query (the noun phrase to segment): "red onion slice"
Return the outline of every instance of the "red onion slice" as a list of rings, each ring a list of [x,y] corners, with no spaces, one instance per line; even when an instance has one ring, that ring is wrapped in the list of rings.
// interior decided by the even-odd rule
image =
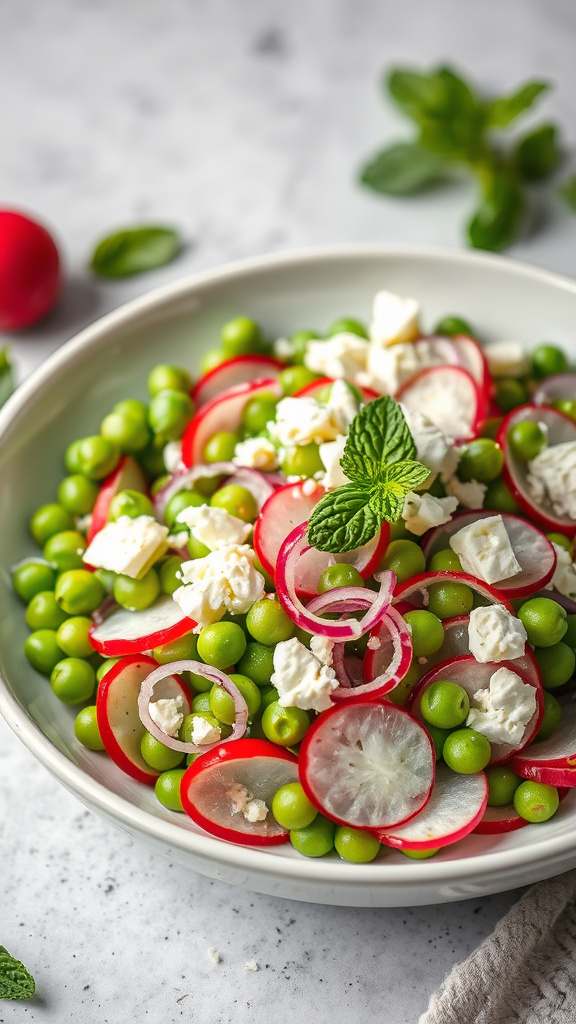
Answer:
[[[149,708],[155,685],[162,679],[188,671],[200,675],[223,688],[233,699],[236,715],[232,732],[226,742],[240,739],[246,731],[248,716],[248,708],[245,700],[237,686],[226,674],[211,666],[189,659],[184,659],[163,665],[153,671],[143,680],[138,699],[138,710],[140,719],[147,730],[157,739],[167,747],[183,753],[203,753],[222,744],[222,739],[210,744],[198,745],[192,742],[184,742],[163,732],[153,720],[149,712]]]
[[[539,383],[534,392],[532,398],[535,405],[551,405],[554,400],[567,400],[572,401],[576,400],[576,373],[572,372],[567,372],[548,377]]]
[[[274,485],[269,478],[269,474],[250,467],[246,467],[235,465],[234,471],[226,481],[226,485],[238,485],[243,487],[250,491],[255,499],[259,512],[267,500],[274,494],[277,489],[278,485]],[[283,477],[283,485],[287,482]]]
[[[232,462],[225,461],[208,464],[198,464],[187,469],[174,473],[163,487],[158,490],[153,499],[155,514],[158,521],[164,524],[165,509],[170,499],[183,490],[190,489],[196,480],[220,476],[228,476],[236,472],[238,467]]]
[[[428,588],[438,583],[453,582],[464,583],[481,596],[491,603],[500,604],[514,616],[514,609],[502,592],[466,573],[458,572],[439,571],[437,572],[426,572],[410,578],[396,587],[393,601],[394,605],[408,601],[416,607],[426,607],[428,602]]]

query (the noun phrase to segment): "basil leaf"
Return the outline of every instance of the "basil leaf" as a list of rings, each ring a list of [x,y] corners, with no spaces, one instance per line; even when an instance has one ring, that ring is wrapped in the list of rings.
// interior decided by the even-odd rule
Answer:
[[[522,178],[529,181],[541,179],[548,176],[558,165],[561,155],[557,137],[556,125],[546,124],[525,135],[517,144],[515,155],[518,171]]]
[[[501,97],[494,100],[489,104],[486,110],[486,126],[490,128],[498,128],[507,126],[518,117],[532,106],[536,100],[542,93],[550,88],[550,82],[535,80],[526,83],[509,96]]]
[[[35,994],[35,981],[21,962],[12,957],[4,947],[0,945],[0,999],[17,1000],[29,999]]]
[[[412,459],[416,453],[415,444],[400,406],[390,396],[385,396],[364,405],[352,422],[341,461],[341,465],[346,475],[352,480],[369,485],[380,478],[377,466],[384,464],[388,465],[403,459]]]
[[[382,194],[395,195],[408,195],[422,190],[438,180],[445,166],[445,161],[437,154],[428,151],[416,142],[399,142],[381,151],[362,168],[360,179],[363,184]]]
[[[110,277],[123,277],[151,270],[166,264],[175,258],[181,248],[181,241],[177,232],[170,228],[155,226],[147,226],[123,230],[109,236],[97,244],[91,260],[91,268],[96,275]]]
[[[573,177],[564,182],[562,186],[558,190],[559,195],[567,202],[574,212],[576,212],[576,176]]]
[[[366,543],[374,536],[381,525],[382,520],[369,504],[370,496],[366,489],[354,483],[349,483],[325,494],[313,510],[309,521],[307,534],[310,544],[321,551],[342,552],[353,550]]]
[[[500,171],[493,174],[487,183],[482,201],[479,207],[468,226],[468,237],[471,245],[478,248],[494,251],[498,251],[509,245],[517,235],[521,224],[524,208],[524,201],[520,187],[516,179],[510,174],[504,171]]]

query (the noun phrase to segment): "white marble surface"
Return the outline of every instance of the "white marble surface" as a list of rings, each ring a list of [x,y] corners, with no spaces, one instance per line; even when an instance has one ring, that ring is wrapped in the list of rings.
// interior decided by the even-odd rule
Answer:
[[[402,5],[388,0],[134,0],[29,0],[25,5],[0,1],[0,203],[36,210],[56,231],[66,257],[68,282],[61,304],[45,323],[13,340],[20,375],[30,371],[57,346],[98,315],[157,284],[243,255],[324,242],[380,240],[460,244],[460,227],[473,199],[466,184],[407,202],[381,201],[354,185],[354,166],[385,137],[406,130],[397,115],[380,100],[376,83],[382,67],[394,61],[429,63],[450,58],[499,91],[534,73],[556,80],[558,87],[541,109],[565,123],[567,146],[573,144],[576,119],[573,62],[576,10],[570,0],[510,0],[464,7],[460,0],[410,0]],[[30,1004],[2,1004],[1,1020],[48,1023],[194,1020],[275,1024],[303,1011],[321,1023],[337,1018],[349,1024],[374,1016],[390,1024],[413,1024],[446,971],[478,944],[517,897],[515,893],[443,907],[405,910],[353,910],[295,904],[225,887],[156,859],[86,811],[54,781],[0,721],[0,941],[29,965],[38,980],[38,995]],[[137,220],[172,221],[182,227],[189,245],[178,263],[124,283],[92,281],[84,268],[93,241],[110,228]],[[568,273],[576,273],[576,222],[555,199],[536,198],[534,225],[545,212],[546,226],[516,244],[514,255]],[[216,967],[207,957],[207,947],[216,946],[223,961]],[[252,958],[261,966],[257,974],[243,967]]]

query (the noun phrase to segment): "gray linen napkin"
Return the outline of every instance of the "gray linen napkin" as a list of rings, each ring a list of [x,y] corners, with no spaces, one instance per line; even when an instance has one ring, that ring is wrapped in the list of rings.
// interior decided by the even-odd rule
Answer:
[[[438,991],[431,997],[428,1009],[420,1018],[419,1024],[576,1024],[576,869],[531,887],[498,924],[493,933],[464,961],[454,967]]]

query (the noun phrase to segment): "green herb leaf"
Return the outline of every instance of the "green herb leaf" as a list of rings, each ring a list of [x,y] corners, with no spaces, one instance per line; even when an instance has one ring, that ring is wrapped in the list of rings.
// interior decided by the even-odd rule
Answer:
[[[510,244],[517,236],[522,220],[524,208],[523,196],[518,181],[508,172],[502,170],[494,173],[486,184],[482,201],[468,226],[468,237],[471,245],[478,248],[494,251],[500,251]]]
[[[574,212],[576,212],[576,175],[565,181],[561,187],[558,190],[559,195],[567,202]]]
[[[558,142],[556,125],[546,124],[530,132],[519,141],[515,151],[516,165],[522,178],[529,181],[543,179],[555,170],[560,160],[561,154]]]
[[[390,73],[385,82],[385,87],[391,96],[406,115],[418,123],[432,112],[440,111],[445,107],[446,101],[444,84],[436,72],[422,73],[402,68],[397,68]]]
[[[382,478],[381,468],[404,459],[413,459],[416,452],[415,444],[401,408],[391,397],[385,396],[366,404],[360,410],[350,425],[341,465],[346,475],[352,480],[370,486]]]
[[[337,552],[344,552],[356,549],[369,541],[381,526],[382,518],[369,504],[370,495],[366,489],[354,483],[349,483],[325,494],[313,511],[309,521],[307,534],[310,544],[319,550]]]
[[[509,96],[501,97],[494,100],[489,104],[486,110],[486,125],[490,128],[497,128],[506,127],[513,121],[530,108],[541,94],[550,88],[550,83],[540,80],[534,80],[526,83]]]
[[[370,498],[371,507],[376,511],[379,507],[382,512],[382,518],[395,523],[401,516],[406,495],[424,482],[430,474],[429,469],[417,461],[413,460],[403,460],[386,468],[384,485],[374,490]]]
[[[35,991],[35,981],[21,962],[12,957],[4,947],[0,945],[0,999],[13,1000],[22,1000],[31,998]]]
[[[445,161],[440,155],[428,151],[416,142],[399,142],[381,151],[362,168],[360,180],[363,184],[380,193],[391,195],[409,195],[422,190],[439,179],[445,167]]]
[[[147,226],[120,231],[102,240],[96,247],[91,260],[91,268],[98,276],[115,277],[123,277],[151,270],[166,264],[175,258],[181,248],[181,241],[177,232],[170,228],[155,226]]]

